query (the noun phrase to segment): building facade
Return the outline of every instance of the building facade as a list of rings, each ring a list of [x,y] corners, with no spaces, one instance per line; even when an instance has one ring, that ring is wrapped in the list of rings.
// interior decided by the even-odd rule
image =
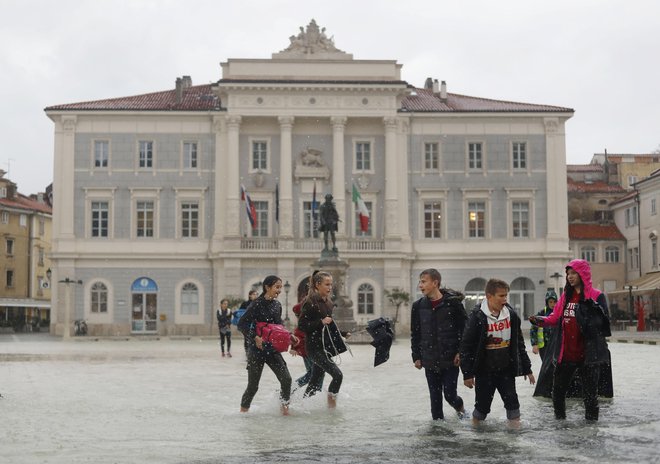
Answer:
[[[525,317],[539,309],[551,275],[560,270],[569,257],[564,123],[574,114],[570,108],[509,102],[451,94],[445,83],[430,79],[419,89],[401,79],[401,64],[391,60],[358,60],[338,49],[314,21],[290,40],[289,46],[269,59],[230,59],[221,64],[222,76],[215,84],[194,86],[190,77],[177,78],[175,89],[138,96],[52,106],[45,110],[55,125],[54,221],[53,256],[54,281],[66,279],[83,284],[53,286],[54,330],[61,335],[73,319],[86,318],[93,334],[200,334],[214,331],[213,311],[222,296],[244,296],[268,274],[277,274],[294,287],[309,275],[324,243],[318,236],[315,204],[331,193],[341,219],[336,239],[340,258],[348,264],[346,290],[353,303],[355,323],[394,314],[382,291],[397,287],[417,294],[418,273],[431,266],[441,270],[444,285],[466,292],[471,302],[482,295],[486,279],[497,276],[511,283],[511,301]],[[357,190],[371,214],[367,231],[361,230],[352,190]],[[405,331],[409,326],[409,312],[403,310],[397,327]],[[296,296],[281,296],[287,313]]]
[[[15,331],[24,331],[41,330],[42,324],[47,331],[50,314],[50,282],[48,272],[50,265],[49,259],[51,238],[51,209],[43,195],[25,196],[18,192],[16,184],[5,177],[5,172],[0,169],[0,248],[0,316],[0,328]]]

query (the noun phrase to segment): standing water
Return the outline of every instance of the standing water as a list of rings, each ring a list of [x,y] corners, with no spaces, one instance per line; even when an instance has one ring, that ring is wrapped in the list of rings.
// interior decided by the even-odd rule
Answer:
[[[247,382],[242,344],[234,336],[234,358],[221,358],[217,342],[209,340],[151,341],[63,341],[48,336],[0,337],[0,434],[1,440],[0,463],[257,463],[276,462],[359,463],[553,463],[560,462],[645,463],[660,462],[660,376],[656,361],[660,351],[658,346],[610,343],[613,363],[615,398],[601,401],[600,422],[587,424],[581,400],[567,400],[567,421],[555,421],[550,400],[533,398],[533,387],[521,377],[516,383],[521,404],[522,422],[519,430],[509,430],[501,400],[497,394],[485,425],[474,428],[469,420],[459,420],[445,402],[446,421],[432,422],[425,376],[412,365],[408,340],[403,336],[393,345],[389,362],[373,369],[373,348],[368,345],[352,346],[353,357],[345,353],[340,360],[344,378],[336,410],[327,410],[325,394],[302,400],[302,390],[293,393],[290,417],[279,416],[278,383],[267,366],[249,414],[239,414],[239,401]],[[305,372],[302,359],[285,356],[294,379]],[[474,393],[459,382],[459,393],[470,411],[474,403]],[[530,355],[536,375],[540,366],[538,356]]]

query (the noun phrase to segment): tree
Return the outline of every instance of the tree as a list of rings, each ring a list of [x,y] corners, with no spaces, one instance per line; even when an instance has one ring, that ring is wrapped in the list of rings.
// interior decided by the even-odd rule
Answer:
[[[244,300],[240,297],[231,295],[221,299],[227,299],[228,301],[228,307],[231,309],[237,309]]]
[[[384,292],[385,296],[392,305],[396,307],[395,315],[393,319],[394,323],[396,324],[398,320],[399,311],[401,304],[408,304],[410,301],[410,294],[402,289],[396,287],[391,288],[393,289],[385,289]]]

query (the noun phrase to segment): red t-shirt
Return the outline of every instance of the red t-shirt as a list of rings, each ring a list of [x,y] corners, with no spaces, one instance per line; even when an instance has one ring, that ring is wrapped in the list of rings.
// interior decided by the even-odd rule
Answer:
[[[563,312],[562,328],[563,332],[563,350],[562,361],[573,362],[582,362],[584,359],[584,340],[578,325],[575,315],[576,310],[579,304],[580,294],[575,291],[566,305]]]

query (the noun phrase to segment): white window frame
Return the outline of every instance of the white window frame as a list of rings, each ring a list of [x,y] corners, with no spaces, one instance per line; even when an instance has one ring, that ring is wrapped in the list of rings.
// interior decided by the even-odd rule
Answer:
[[[651,198],[650,201],[650,213],[651,215],[655,215],[657,214],[656,203],[656,198]]]
[[[468,189],[463,189],[463,235],[464,239],[473,240],[485,240],[490,239],[492,235],[491,228],[492,221],[491,218],[491,203],[492,189],[476,189],[472,190]],[[485,203],[484,208],[485,217],[484,218],[484,237],[470,237],[469,226],[469,219],[468,215],[470,202],[476,202],[481,201]]]
[[[111,143],[110,139],[102,138],[92,140],[92,161],[91,165],[93,170],[103,171],[107,171],[110,169],[111,147]],[[96,166],[97,156],[97,144],[101,144],[106,143],[107,152],[105,153],[106,157],[106,166]]]
[[[629,269],[632,270],[639,269],[640,264],[639,247],[632,247],[628,249],[629,259]]]
[[[156,144],[154,140],[150,139],[141,139],[136,142],[136,152],[135,167],[136,171],[155,171],[156,161]],[[151,166],[140,166],[140,159],[141,147],[143,143],[151,143]]]
[[[365,204],[371,203],[371,209],[369,209],[369,213],[370,233],[363,234],[356,229],[359,229],[359,222],[357,216],[357,207],[355,202],[351,201],[352,219],[352,236],[356,238],[374,238],[376,235],[376,231],[377,217],[376,213],[378,209],[377,198],[377,193],[370,193],[362,191],[360,194]]]
[[[205,315],[206,311],[204,310],[206,302],[205,297],[205,289],[202,283],[197,279],[187,276],[178,281],[175,287],[175,309],[174,320],[175,324],[184,324],[188,325],[197,324],[205,324]],[[182,314],[182,301],[181,301],[183,286],[188,283],[196,285],[198,292],[199,310],[198,314],[193,315],[189,314]]]
[[[108,189],[87,188],[89,189],[85,189],[85,218],[86,216],[84,233],[86,238],[93,239],[105,240],[114,238],[114,196],[115,188]],[[108,237],[92,237],[92,202],[108,202]]]
[[[352,143],[352,167],[353,173],[357,174],[364,173],[368,173],[372,174],[375,173],[374,161],[375,161],[375,138],[362,138],[353,138]],[[357,154],[358,144],[369,144],[370,149],[369,158],[369,169],[358,169],[357,165],[358,161]]]
[[[20,214],[19,217],[19,223],[20,227],[27,227],[28,222],[28,218],[26,214]]]
[[[597,263],[598,261],[598,247],[590,244],[585,244],[580,247],[580,258],[592,264]]]
[[[131,218],[130,225],[131,229],[130,234],[131,238],[141,240],[153,240],[158,239],[160,235],[159,226],[159,222],[160,216],[159,212],[160,204],[160,189],[146,188],[135,188],[131,190]],[[137,232],[137,202],[148,201],[153,202],[153,236],[149,237],[138,237]]]
[[[248,173],[271,173],[272,169],[272,146],[270,137],[250,137],[248,141],[249,152],[248,161]],[[265,155],[266,161],[266,168],[254,168],[254,143],[266,143],[266,151]]]
[[[175,188],[176,210],[176,229],[175,234],[178,239],[191,240],[199,240],[205,238],[205,196],[206,188]],[[183,203],[197,203],[198,207],[198,235],[195,237],[183,237]]]
[[[247,232],[247,236],[253,238],[268,238],[273,237],[273,233],[272,224],[274,220],[275,213],[273,196],[272,196],[267,193],[251,193],[250,196],[253,203],[260,202],[266,202],[267,206],[264,211],[267,213],[267,223],[266,227],[267,233],[266,235],[255,235],[255,229],[253,229],[247,217],[245,217],[245,212],[243,215],[246,222]],[[260,216],[260,210],[257,209],[257,231],[262,227],[262,221]],[[256,210],[256,203],[255,208]]]
[[[90,324],[112,324],[114,321],[114,289],[112,283],[108,279],[95,277],[91,279],[86,280],[84,284],[84,309],[85,317]],[[91,294],[92,288],[95,283],[102,283],[107,288],[107,312],[103,313],[92,312],[92,303]]]
[[[657,269],[658,265],[658,252],[657,239],[653,239],[652,241],[651,239],[651,266],[653,269]]]
[[[477,173],[486,172],[486,146],[485,141],[481,140],[467,140],[465,143],[465,168],[467,173],[473,172]],[[480,160],[481,164],[481,167],[470,167],[471,162],[470,158],[471,152],[470,146],[474,144],[479,144],[481,149],[481,156]]]
[[[441,170],[441,145],[440,141],[436,140],[425,140],[422,144],[422,172],[427,173],[439,173]],[[427,167],[427,147],[430,145],[436,147],[436,159],[437,167]]]
[[[535,226],[536,222],[535,213],[536,209],[535,204],[535,195],[536,191],[532,189],[505,188],[507,195],[507,237],[511,239],[522,240],[528,240],[536,238],[536,231]],[[529,235],[526,237],[514,237],[513,216],[513,202],[524,202],[526,201],[529,205],[529,222],[528,231]]]
[[[428,241],[439,240],[445,240],[447,236],[448,227],[446,219],[447,215],[447,201],[448,189],[417,189],[418,199],[418,219],[417,223],[418,231],[417,235],[418,239]],[[429,202],[435,202],[440,203],[441,213],[443,217],[441,221],[440,238],[427,238],[425,235],[425,221],[424,217],[425,211],[424,205]]]
[[[186,139],[181,142],[181,157],[180,162],[182,172],[199,172],[201,168],[200,167],[200,144],[198,140],[190,140]],[[188,154],[186,148],[189,145],[195,145],[195,160],[196,166],[187,166],[187,156]]]
[[[7,211],[2,211],[1,218],[1,222],[4,224],[8,224],[9,222],[9,212]]]
[[[319,219],[319,210],[320,204],[317,197],[317,203],[318,203],[316,216],[316,228],[314,229],[311,216],[311,207],[313,200],[312,196],[309,196],[309,199],[303,198],[300,202],[300,232],[299,236],[303,239],[316,239],[320,237],[322,233],[318,231]],[[306,223],[308,216],[310,221],[310,225],[312,228],[309,236],[305,235],[306,233]],[[310,205],[309,212],[305,207],[306,202]]]
[[[510,168],[512,172],[522,172],[531,173],[530,163],[529,150],[530,143],[526,140],[512,140],[510,143],[510,153],[511,155]],[[515,148],[517,144],[523,145],[525,157],[524,156],[525,166],[523,167],[515,167]]]
[[[620,263],[621,257],[621,251],[619,246],[613,245],[606,246],[604,251],[605,255],[605,263],[615,264]]]
[[[382,288],[377,282],[371,279],[359,279],[352,284],[351,291],[351,296],[355,303],[353,312],[356,322],[360,325],[365,325],[369,320],[380,317],[382,314]],[[373,295],[374,299],[373,304],[374,310],[374,314],[358,314],[358,308],[357,304],[358,300],[358,289],[364,284],[369,284],[373,289]]]

